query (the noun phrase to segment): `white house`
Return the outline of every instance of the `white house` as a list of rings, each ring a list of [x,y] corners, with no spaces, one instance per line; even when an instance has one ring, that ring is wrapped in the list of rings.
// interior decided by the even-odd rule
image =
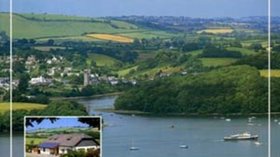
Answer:
[[[44,78],[43,76],[38,76],[40,77],[32,78],[31,77],[30,84],[35,85],[46,84],[50,84],[51,82],[51,80],[49,79]]]
[[[50,137],[39,145],[39,152],[37,153],[44,154],[53,155],[57,155],[66,154],[71,151],[80,150],[87,152],[87,151],[92,150],[99,149],[99,143],[96,141],[90,136],[83,134],[76,133],[74,134],[64,134],[54,135]]]

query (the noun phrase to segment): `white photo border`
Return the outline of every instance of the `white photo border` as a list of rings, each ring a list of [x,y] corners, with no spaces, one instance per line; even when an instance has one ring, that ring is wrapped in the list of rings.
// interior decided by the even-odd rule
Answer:
[[[24,122],[23,126],[24,128],[24,132],[23,136],[24,142],[23,151],[24,157],[26,157],[26,118],[99,118],[100,120],[100,125],[99,123],[100,127],[100,157],[102,157],[103,151],[103,120],[102,116],[98,116],[92,115],[94,116],[24,116]]]

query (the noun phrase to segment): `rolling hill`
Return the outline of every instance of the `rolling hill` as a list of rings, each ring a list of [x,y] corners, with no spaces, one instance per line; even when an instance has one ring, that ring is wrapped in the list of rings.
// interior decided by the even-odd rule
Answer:
[[[112,67],[116,65],[116,64],[120,64],[122,62],[118,60],[109,56],[100,54],[92,53],[94,54],[92,54],[88,57],[87,61],[89,64],[92,60],[93,61],[95,62],[97,66],[105,66]]]
[[[64,40],[69,38],[69,40],[91,40],[91,38],[86,37],[86,34],[90,33],[122,35],[133,38],[139,37],[144,38],[160,37],[165,38],[172,35],[162,31],[158,31],[141,28],[133,24],[127,22],[104,18],[99,18],[81,17],[60,15],[48,14],[13,14],[13,38],[24,38],[31,39],[29,38],[41,39],[56,38],[60,39],[63,38]],[[9,14],[5,13],[0,13],[0,31],[9,32]]]

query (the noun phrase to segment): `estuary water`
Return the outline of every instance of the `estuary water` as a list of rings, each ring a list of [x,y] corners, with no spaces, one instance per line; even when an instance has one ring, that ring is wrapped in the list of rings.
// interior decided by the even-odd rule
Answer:
[[[98,109],[112,108],[116,97],[104,97],[100,99],[81,100],[80,102],[86,105],[92,115],[102,115],[105,125],[103,132],[103,157],[145,157],[186,157],[184,156],[198,157],[264,157],[268,155],[267,130],[267,121],[266,117],[257,117],[252,120],[252,123],[248,123],[248,117],[236,118],[238,117],[205,117],[201,118],[187,117],[159,117],[147,116],[125,115],[110,113],[98,112]],[[258,144],[254,141],[223,142],[223,137],[233,134],[245,132],[246,130],[254,134],[258,134],[259,136]],[[280,157],[278,147],[280,144],[280,126],[278,121],[274,121],[274,117],[272,124],[273,141],[272,146],[272,155],[276,157]],[[137,147],[140,149],[136,151],[128,150],[131,147]],[[190,148],[186,149],[180,148],[181,145],[186,145]],[[229,118],[232,120],[225,120]]]
[[[148,116],[126,115],[98,111],[98,109],[112,108],[116,97],[113,96],[90,99],[82,99],[78,101],[82,103],[87,107],[91,115],[101,115],[104,121],[103,138],[103,157],[184,157],[188,156],[195,157],[265,157],[268,155],[267,130],[267,119],[264,117],[256,117],[250,125],[248,122],[248,117],[236,118],[238,117],[205,117],[201,118],[187,117],[158,117]],[[279,148],[280,142],[280,117],[278,117],[279,123],[274,116],[272,119],[272,157],[280,157],[280,152]],[[254,134],[258,134],[260,145],[256,144],[255,141],[224,142],[222,137],[243,132],[248,131]],[[23,137],[18,135],[14,137],[14,157],[23,157]],[[6,136],[0,136],[0,147],[1,157],[9,156],[9,138],[7,134]],[[140,148],[136,151],[130,150],[131,146]],[[188,149],[180,148],[180,145],[187,145]],[[230,118],[232,121],[226,121],[225,118]]]

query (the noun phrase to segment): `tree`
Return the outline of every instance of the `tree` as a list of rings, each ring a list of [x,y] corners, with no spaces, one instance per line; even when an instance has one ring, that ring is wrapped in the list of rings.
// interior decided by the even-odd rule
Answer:
[[[15,74],[20,73],[24,73],[26,71],[25,64],[24,63],[19,61],[15,61],[13,64],[13,73]]]
[[[88,117],[90,118],[84,117],[82,117],[77,120],[79,121],[81,121],[79,122],[87,124],[91,127],[97,127],[100,131],[101,124],[100,126],[101,121],[100,123],[100,118],[94,118]]]
[[[257,53],[258,51],[263,49],[262,45],[259,43],[254,43],[249,46],[256,51]]]
[[[19,93],[26,93],[27,91],[27,90],[29,83],[30,78],[29,74],[25,73],[21,73],[19,76],[19,84],[17,90],[18,88]]]
[[[117,98],[115,105],[115,109],[126,110],[136,110],[158,114],[183,113],[192,113],[207,114],[218,113],[222,114],[235,113],[241,113],[245,114],[250,113],[265,113],[266,111],[267,93],[266,80],[260,76],[259,72],[256,68],[248,66],[229,66],[199,74],[201,75],[184,77],[172,76],[168,78],[145,82],[134,88],[126,92]],[[279,100],[275,100],[276,103]]]
[[[7,32],[1,31],[0,34],[0,43],[3,43],[8,41],[9,39],[9,38],[6,33]]]
[[[49,46],[53,46],[54,44],[54,40],[53,39],[49,39],[47,42],[48,47]]]

